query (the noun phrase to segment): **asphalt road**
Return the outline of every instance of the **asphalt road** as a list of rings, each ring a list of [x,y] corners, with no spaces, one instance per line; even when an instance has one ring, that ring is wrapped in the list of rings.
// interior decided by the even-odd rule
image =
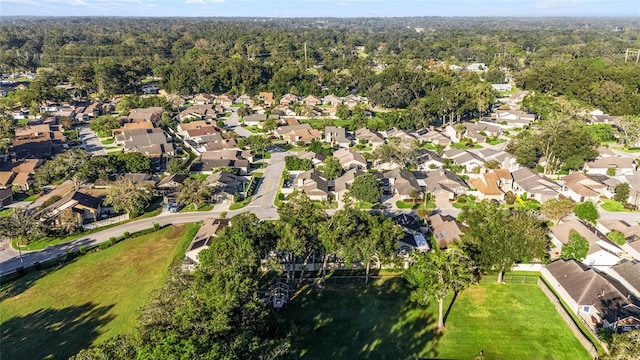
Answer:
[[[274,204],[279,186],[282,173],[285,167],[284,157],[289,154],[286,152],[272,152],[269,164],[263,173],[263,177],[258,185],[256,193],[246,209],[254,213],[261,219],[278,219],[277,209]]]

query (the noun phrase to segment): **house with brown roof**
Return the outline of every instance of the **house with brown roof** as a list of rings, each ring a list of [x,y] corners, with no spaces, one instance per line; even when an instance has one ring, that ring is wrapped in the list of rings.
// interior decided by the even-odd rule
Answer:
[[[355,139],[358,144],[369,145],[373,148],[371,149],[374,150],[381,145],[385,143],[384,139],[381,135],[366,128],[361,128],[356,130],[355,135]]]
[[[598,202],[601,196],[606,197],[610,197],[614,194],[607,192],[608,186],[590,177],[582,172],[575,172],[563,177],[561,182],[559,182],[562,186],[561,193],[562,195],[571,199],[576,202],[581,202],[590,201],[594,203]]]
[[[230,108],[233,104],[233,96],[232,96],[228,94],[222,94],[214,97],[214,104],[218,104],[221,105],[226,108]]]
[[[353,182],[357,176],[364,174],[364,172],[357,168],[353,168],[348,170],[342,175],[334,180],[333,181],[333,190],[335,195],[338,200],[342,198],[346,194],[350,187]],[[331,188],[331,181],[328,182]]]
[[[102,199],[90,195],[79,191],[73,191],[54,203],[37,213],[36,217],[45,221],[53,227],[61,226],[70,221],[74,222],[77,227],[89,223],[94,222],[98,220],[101,212],[101,207]],[[62,216],[64,213],[72,216]]]
[[[393,193],[399,196],[403,200],[415,200],[415,195],[418,195],[417,198],[421,198],[423,193],[422,189],[414,174],[408,171],[399,169],[393,170],[383,174],[384,178],[388,179],[390,187]]]
[[[462,178],[453,172],[445,169],[440,169],[433,171],[426,172],[426,179],[424,179],[425,187],[426,192],[430,193],[437,199],[453,200],[455,197],[466,194],[469,188]]]
[[[563,246],[569,244],[571,233],[575,232],[588,241],[589,247],[585,259],[579,260],[585,265],[602,269],[613,266],[621,260],[620,256],[625,252],[614,244],[595,228],[588,225],[581,220],[573,219],[574,220],[561,221],[549,229],[549,237],[555,247],[558,257],[562,252]]]
[[[142,122],[146,121],[155,123],[161,119],[161,116],[164,111],[163,107],[152,107],[148,108],[144,108],[132,109],[127,117],[133,122]]]
[[[0,188],[0,209],[1,209],[10,204],[13,202],[13,193],[12,189],[2,188]]]
[[[476,189],[475,191],[469,191],[469,193],[473,194],[480,200],[485,200],[483,199],[502,201],[504,198],[504,192],[499,188],[500,180],[497,174],[493,172],[488,172],[486,173],[478,174],[478,176],[469,179],[468,182],[470,186]]]
[[[279,104],[284,106],[288,106],[294,103],[298,102],[299,98],[297,95],[291,94],[284,94],[280,100]]]
[[[260,100],[263,101],[265,105],[271,105],[275,103],[274,97],[274,93],[272,92],[259,92],[258,96],[256,97]]]
[[[57,154],[63,152],[66,147],[66,139],[61,132],[53,129],[50,124],[35,124],[33,125],[20,126],[15,128],[15,136],[12,142],[12,148],[13,154],[16,159],[47,159],[51,158]]]
[[[572,311],[585,322],[595,334],[600,327],[608,328],[614,331],[627,331],[640,328],[640,307],[637,299],[628,289],[611,277],[604,275],[589,267],[572,260],[558,260],[543,267],[541,272],[543,276],[551,286],[560,296]]]
[[[465,226],[454,218],[450,216],[438,213],[430,216],[426,219],[430,229],[440,249],[445,249],[455,242],[459,241],[462,234],[464,232]]]
[[[193,103],[196,105],[201,105],[212,104],[214,99],[214,95],[204,93],[200,93],[200,94],[195,95],[193,99]]]
[[[140,129],[152,129],[155,127],[153,123],[145,121],[146,122],[142,122],[134,123],[136,122],[128,123],[124,123],[120,128],[114,129],[112,131],[112,136],[114,137],[122,133],[127,130]]]
[[[206,218],[202,223],[198,231],[195,235],[188,247],[185,253],[185,259],[192,264],[187,265],[187,269],[193,271],[195,264],[199,264],[199,253],[209,247],[217,234],[225,227],[229,226],[230,221],[226,219],[222,219]]]
[[[23,159],[13,162],[8,162],[0,163],[0,188],[7,188],[5,189],[17,188],[23,191],[29,190],[34,181],[33,176],[37,168],[45,161],[41,159]]]
[[[216,119],[221,112],[216,109],[215,105],[211,104],[204,104],[202,105],[195,105],[188,107],[182,111],[178,114],[178,118],[182,123],[186,119],[195,119],[209,121]]]
[[[333,155],[339,162],[342,167],[347,169],[356,168],[363,169],[367,170],[367,162],[364,156],[360,153],[347,148],[340,148],[333,153]]]
[[[313,201],[327,201],[330,194],[327,180],[323,177],[322,173],[314,169],[300,173],[294,180],[293,185],[294,189],[303,192]]]
[[[452,142],[450,138],[441,132],[437,130],[432,129],[430,130],[424,129],[417,132],[418,140],[424,141],[432,143],[433,145],[437,145],[446,147],[450,146]]]
[[[225,169],[241,175],[245,175],[249,173],[251,164],[248,160],[238,159],[220,159],[216,158],[208,159],[204,159],[200,158],[191,164],[190,171],[195,173],[212,174],[220,169]]]
[[[250,107],[254,106],[254,101],[252,97],[250,95],[246,94],[243,94],[241,95],[235,99],[235,102],[238,104],[242,104]]]
[[[115,137],[115,143],[123,145],[125,152],[138,152],[146,156],[153,158],[162,158],[170,155],[174,155],[174,148],[173,143],[169,143],[163,130],[159,128],[153,128],[151,129],[139,129],[125,130],[120,134]]]
[[[214,188],[216,192],[216,196],[226,201],[234,201],[235,196],[243,192],[248,181],[246,177],[236,175],[223,170],[212,174],[207,177],[205,181],[205,185]]]
[[[320,153],[318,153],[311,151],[301,151],[296,153],[295,157],[302,159],[307,159],[311,161],[313,166],[315,167],[323,164],[323,163],[326,158],[326,156]]]
[[[332,105],[330,106],[335,107],[338,105],[342,104],[343,100],[340,98],[332,94],[325,96],[322,100],[323,104]]]
[[[155,188],[156,192],[165,199],[165,202],[170,202],[177,198],[183,186],[184,181],[188,178],[186,176],[177,174],[173,174],[165,177],[156,183]]]
[[[301,100],[302,103],[308,106],[314,107],[318,106],[322,104],[322,99],[314,95],[308,95]]]
[[[299,129],[292,130],[282,135],[283,139],[292,144],[299,144],[297,143],[307,144],[314,140],[320,140],[322,137],[322,133],[318,130],[312,128],[308,129],[304,128],[297,128]],[[309,125],[307,124],[300,124],[303,125]]]
[[[616,278],[620,280],[626,288],[634,292],[636,297],[640,297],[640,260],[636,259],[637,260],[624,260],[620,263],[614,266],[610,269],[613,274],[617,275]]]

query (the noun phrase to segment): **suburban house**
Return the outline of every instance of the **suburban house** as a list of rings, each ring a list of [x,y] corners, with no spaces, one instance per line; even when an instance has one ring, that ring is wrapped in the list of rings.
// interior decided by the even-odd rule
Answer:
[[[624,260],[620,263],[612,267],[609,271],[618,276],[615,276],[626,288],[632,291],[637,298],[640,298],[640,260],[636,259],[631,261],[627,260]]]
[[[198,121],[194,121],[183,123],[179,123],[176,128],[177,134],[183,137],[187,135],[187,131],[198,129],[205,127],[211,126],[210,123],[204,120],[196,120]]]
[[[36,216],[45,220],[54,227],[60,226],[69,221],[73,221],[78,226],[88,223],[94,222],[98,220],[101,212],[101,199],[78,191],[73,191],[39,212]],[[70,216],[61,216],[67,214]]]
[[[188,107],[184,110],[179,113],[178,117],[181,122],[187,119],[195,119],[209,121],[217,118],[219,113],[216,109],[214,105],[210,104],[203,104],[201,105],[196,105]]]
[[[203,250],[208,249],[218,232],[229,225],[229,220],[225,219],[219,219],[210,218],[203,220],[202,224],[187,249],[185,254],[185,258],[189,264],[187,266],[187,270],[193,271],[195,264],[199,264],[199,253]]]
[[[587,172],[587,174],[597,174],[606,175],[609,168],[610,169],[614,169],[616,175],[625,175],[632,174],[636,170],[637,166],[633,157],[606,157],[604,158],[600,158],[586,163],[584,168]]]
[[[440,249],[444,249],[460,239],[460,237],[464,231],[465,226],[454,218],[448,215],[439,214],[430,215],[426,220],[429,226],[435,240]]]
[[[115,143],[123,145],[124,149],[124,152],[138,152],[150,158],[156,162],[156,166],[160,166],[158,162],[167,156],[174,155],[175,150],[173,144],[167,141],[167,137],[163,130],[159,128],[153,128],[151,129],[138,129],[124,130],[122,133],[115,136]]]
[[[326,157],[325,155],[311,151],[301,151],[296,154],[296,157],[300,159],[307,159],[311,161],[313,166],[315,167],[319,165],[322,165]]]
[[[146,121],[155,123],[161,119],[161,116],[164,111],[163,107],[152,107],[148,108],[144,108],[132,109],[127,117],[132,122],[142,122]]]
[[[322,175],[322,173],[314,169],[298,174],[294,181],[293,185],[294,189],[303,192],[313,201],[324,201],[328,200],[330,194],[327,180]]]
[[[610,267],[616,264],[621,260],[620,256],[625,252],[610,241],[601,233],[594,228],[589,227],[582,221],[575,219],[574,220],[562,221],[550,228],[549,235],[551,241],[555,247],[556,256],[561,255],[563,246],[569,243],[571,233],[574,231],[587,240],[589,244],[589,248],[587,252],[586,258],[581,260],[582,264],[598,268],[605,268]]]
[[[438,155],[432,151],[425,151],[417,157],[418,170],[425,171],[434,170],[442,167],[446,164],[443,158]]]
[[[9,189],[16,188],[22,191],[26,191],[30,189],[34,181],[33,177],[36,169],[45,161],[41,159],[23,159],[13,162],[0,162],[0,188],[4,188]]]
[[[294,103],[298,102],[298,96],[293,94],[284,94],[280,100],[279,104],[281,105],[288,106]]]
[[[249,95],[245,93],[239,96],[235,99],[235,103],[238,104],[242,104],[250,107],[254,106],[254,102],[253,98]]]
[[[201,160],[215,160],[219,159],[238,160],[245,160],[250,162],[254,162],[254,156],[253,152],[249,150],[231,149],[223,149],[219,150],[214,150],[201,153]]]
[[[506,128],[521,128],[529,126],[536,118],[536,114],[531,114],[518,110],[499,110],[492,114],[492,119],[499,123]]]
[[[637,209],[640,205],[640,171],[634,171],[634,172],[623,177],[624,181],[628,183],[630,188],[630,193],[627,203],[635,205]]]
[[[485,162],[496,161],[500,167],[512,171],[518,170],[521,166],[514,155],[502,150],[498,150],[490,148],[482,149],[477,151],[477,155],[484,159]]]
[[[254,114],[247,116],[243,117],[243,123],[247,126],[258,126],[263,122],[267,120],[268,116],[267,114]]]
[[[216,189],[218,194],[222,197],[222,200],[233,201],[236,195],[244,191],[245,184],[249,181],[244,177],[235,175],[225,171],[220,171],[208,176],[205,181],[205,184]]]
[[[301,100],[302,103],[308,106],[315,107],[322,104],[322,99],[314,95],[308,95]]]
[[[165,202],[175,201],[179,195],[180,192],[187,177],[183,175],[174,174],[165,177],[155,184],[155,188],[156,192],[164,198]]]
[[[563,177],[560,183],[562,186],[561,193],[562,195],[571,199],[576,202],[581,202],[590,201],[594,203],[598,203],[600,196],[611,197],[613,194],[607,191],[608,186],[591,178],[582,172],[575,172]]]
[[[354,168],[346,171],[344,174],[332,181],[330,179],[329,184],[333,183],[333,191],[336,196],[337,200],[341,199],[344,195],[349,189],[351,185],[357,176],[364,174],[364,172],[358,168]]]
[[[264,104],[270,106],[274,104],[275,102],[274,97],[274,93],[272,92],[259,92],[258,97],[257,95],[258,100],[262,101]]]
[[[388,179],[391,192],[397,195],[403,200],[415,200],[422,197],[423,191],[414,174],[408,171],[399,169],[396,169],[382,174],[385,179]]]
[[[452,142],[451,139],[441,132],[437,130],[432,130],[424,129],[417,132],[418,140],[429,142],[435,145],[446,147],[450,146]]]
[[[596,228],[603,233],[607,234],[612,231],[617,231],[622,233],[625,237],[626,244],[619,246],[624,250],[625,250],[635,258],[640,259],[640,223],[630,224],[623,220],[606,220],[598,219]]]
[[[230,95],[226,94],[222,94],[214,97],[214,104],[218,104],[221,105],[226,108],[230,108],[232,106],[233,102],[233,97]]]
[[[557,198],[561,190],[561,186],[544,176],[539,174],[528,168],[524,167],[511,173],[513,180],[512,188],[515,194],[521,196],[525,193],[527,193],[529,199],[534,199],[541,203],[553,198]]]
[[[344,148],[348,148],[351,144],[351,140],[346,137],[346,131],[343,127],[329,126],[325,126],[325,141],[329,143],[337,145]]]
[[[423,233],[418,219],[408,214],[401,214],[391,218],[395,223],[401,227],[404,233],[404,237],[400,240],[398,240],[398,249],[401,255],[405,255],[413,251],[428,251],[431,247]]]
[[[115,137],[118,135],[122,134],[123,132],[127,130],[142,129],[152,129],[154,128],[154,124],[150,122],[142,122],[136,123],[130,122],[132,123],[124,123],[121,127],[116,129],[112,129],[112,136]]]
[[[637,298],[626,288],[610,277],[604,275],[591,268],[572,260],[558,260],[542,268],[543,276],[574,313],[584,321],[594,333],[601,327],[608,328],[616,332],[627,331],[640,328],[640,309]]]
[[[465,172],[470,172],[476,169],[480,169],[483,167],[486,160],[474,153],[464,150],[452,148],[444,152],[444,157],[451,160],[453,164],[463,166]]]
[[[330,105],[333,107],[335,107],[343,103],[343,100],[340,98],[332,94],[325,96],[322,100],[323,104]]]
[[[427,172],[427,176],[425,180],[424,179],[426,192],[431,193],[435,199],[446,199],[450,201],[454,199],[457,196],[466,194],[469,187],[457,174],[451,171],[443,169],[438,169],[438,170]]]
[[[348,109],[352,109],[359,104],[368,102],[368,99],[364,97],[359,96],[352,94],[348,94],[345,98],[343,102],[345,104],[350,108]]]
[[[63,151],[66,146],[65,138],[62,132],[56,131],[51,128],[50,124],[41,124],[37,125],[28,125],[15,128],[15,136],[12,142],[12,148],[13,154],[16,159],[48,159]]]
[[[361,128],[356,130],[355,134],[355,138],[358,144],[369,144],[372,148],[374,150],[381,145],[385,143],[385,141],[381,135],[366,128]]]
[[[210,94],[201,93],[196,95],[195,95],[193,99],[193,103],[196,105],[201,105],[212,104],[214,99],[214,96]]]
[[[333,156],[339,161],[343,168],[350,169],[352,168],[367,169],[367,161],[361,153],[345,148],[340,148],[333,153]]]
[[[282,135],[283,139],[291,144],[307,144],[314,140],[320,140],[322,137],[322,133],[318,130],[310,128],[311,129],[303,128],[297,128],[299,129],[292,130]],[[300,124],[303,125],[309,125],[307,124]]]
[[[408,149],[412,147],[416,142],[418,140],[416,136],[408,131],[394,128],[385,131],[387,138],[395,138],[399,139],[400,143],[403,147]]]
[[[502,201],[504,198],[504,193],[500,187],[500,179],[497,173],[490,172],[480,174],[476,177],[469,179],[468,182],[471,187],[477,189],[474,191],[469,191],[469,193],[474,195],[480,200],[485,200],[483,199]]]

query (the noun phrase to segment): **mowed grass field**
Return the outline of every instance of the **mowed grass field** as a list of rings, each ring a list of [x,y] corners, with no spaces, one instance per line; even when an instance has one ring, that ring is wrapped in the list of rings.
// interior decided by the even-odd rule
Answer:
[[[408,300],[409,292],[402,279],[396,278],[368,285],[327,285],[325,289],[305,288],[294,297],[286,310],[286,316],[300,329],[295,337],[298,353],[302,359],[409,359],[423,358],[474,359],[483,352],[481,359],[590,359],[589,355],[536,284],[504,284],[485,283],[471,286],[456,297],[447,317],[445,331],[440,333],[435,331],[437,319],[437,305],[434,301],[429,307],[422,307]],[[445,313],[451,300],[445,302]]]
[[[168,227],[147,235],[125,240],[109,248],[82,256],[61,268],[46,274],[33,272],[22,278],[1,287],[2,300],[0,304],[0,359],[65,359],[82,349],[101,342],[113,336],[130,332],[136,326],[140,308],[149,301],[151,292],[161,286],[168,273],[168,269],[176,256],[184,250],[199,227],[197,224]]]

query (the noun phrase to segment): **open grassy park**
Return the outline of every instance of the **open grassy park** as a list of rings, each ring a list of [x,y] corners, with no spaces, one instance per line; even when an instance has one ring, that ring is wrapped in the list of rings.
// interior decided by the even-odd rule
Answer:
[[[140,307],[147,303],[153,290],[159,288],[165,279],[170,265],[179,254],[183,252],[198,228],[195,224],[172,226],[144,236],[125,240],[109,248],[82,256],[61,268],[47,272],[31,272],[19,279],[1,286],[0,319],[1,338],[0,349],[2,359],[66,359],[80,350],[119,334],[127,333],[136,325]]]
[[[533,281],[527,283],[497,284],[490,282],[474,285],[458,295],[446,318],[446,330],[441,333],[435,331],[437,319],[437,306],[435,302],[426,309],[408,300],[408,291],[402,279],[394,278],[367,286],[363,285],[327,285],[325,289],[305,288],[292,299],[286,313],[299,329],[296,340],[298,353],[302,359],[407,359],[423,358],[475,359],[483,349],[483,359],[589,359],[588,354],[558,314],[553,306]],[[445,311],[451,301],[445,302]]]

